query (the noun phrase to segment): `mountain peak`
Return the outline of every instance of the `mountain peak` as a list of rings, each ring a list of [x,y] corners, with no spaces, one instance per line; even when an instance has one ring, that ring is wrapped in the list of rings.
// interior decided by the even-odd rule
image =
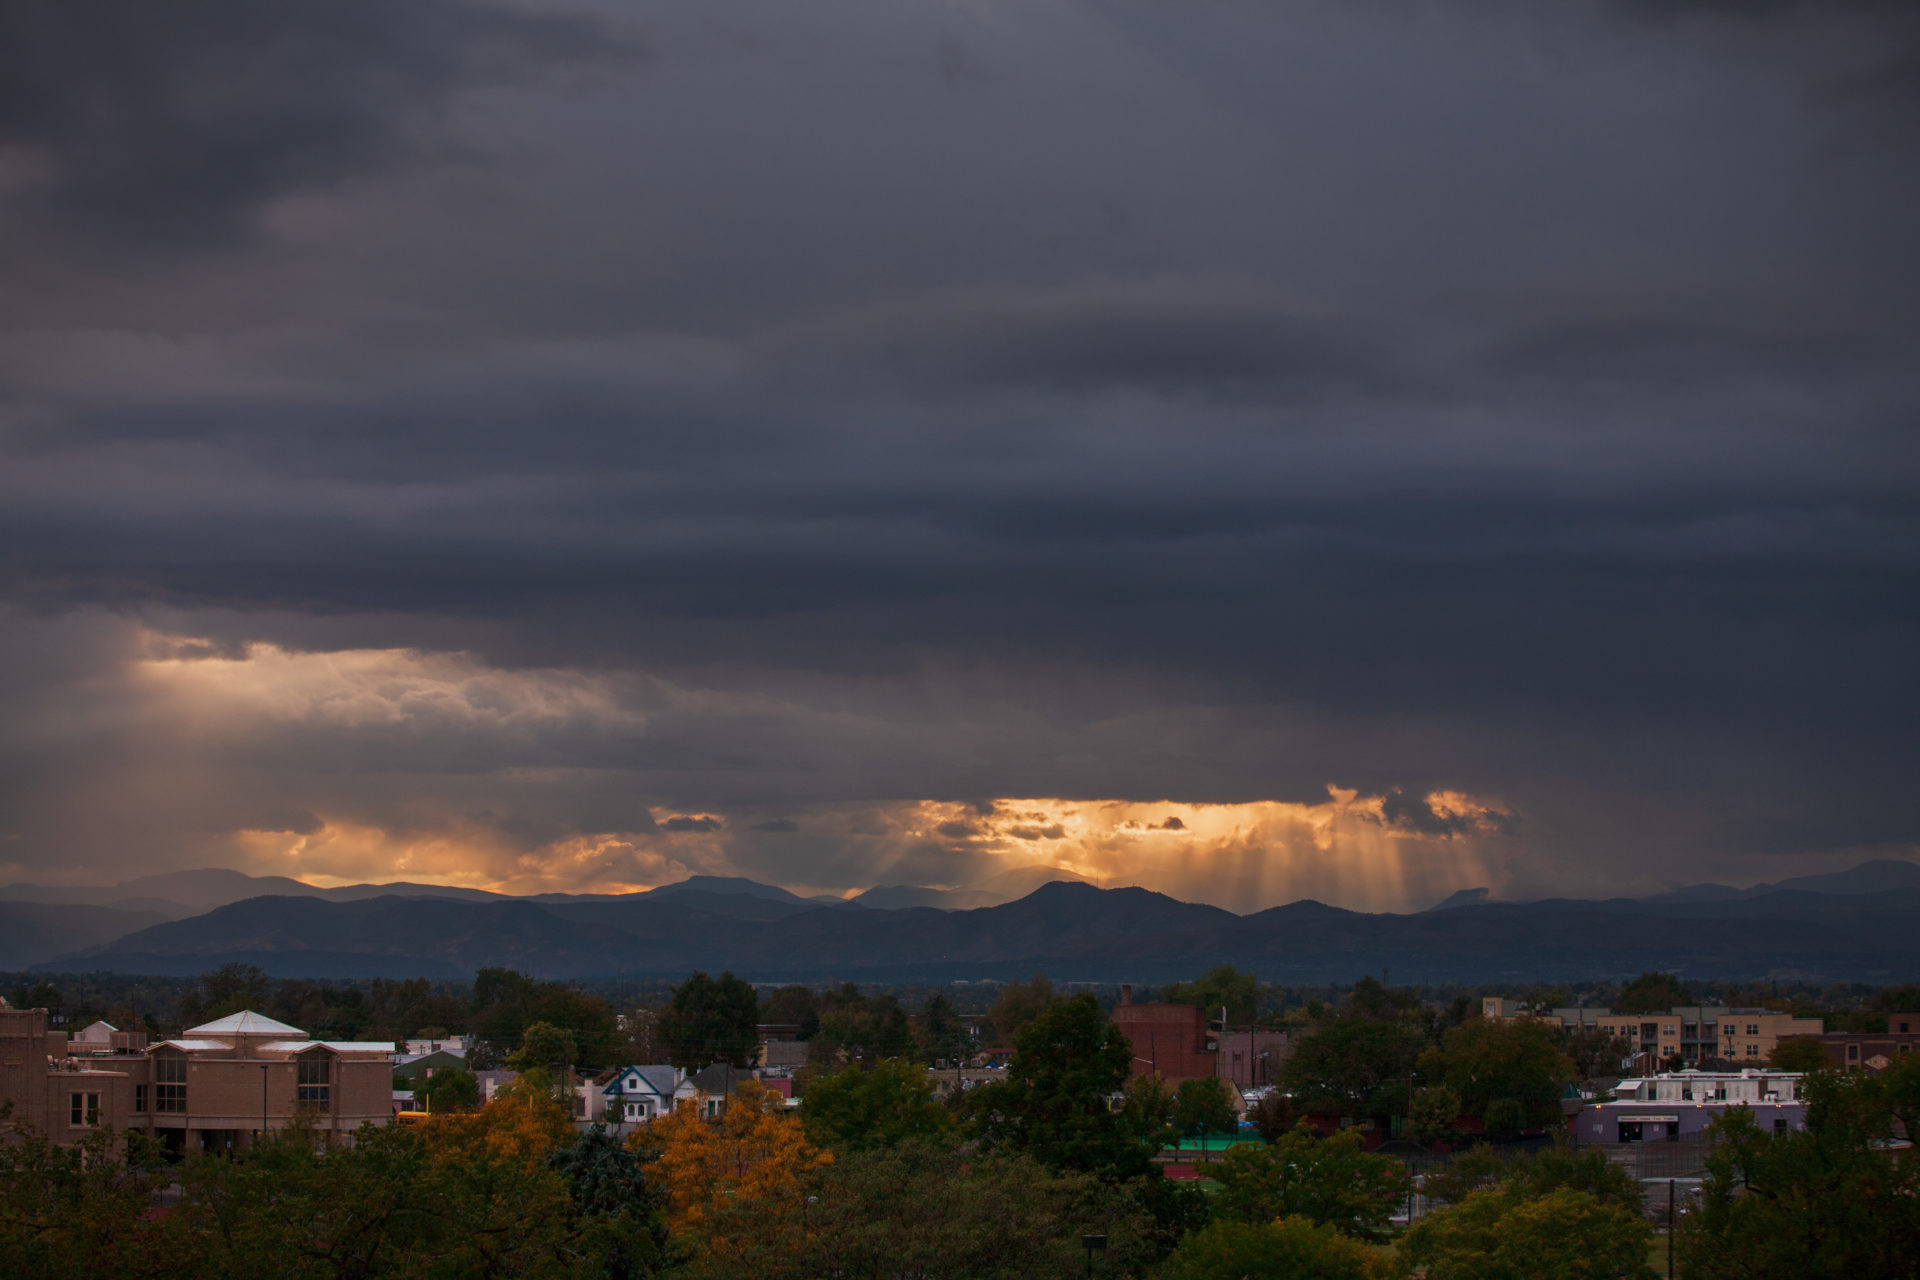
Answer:
[[[741,895],[774,901],[802,903],[807,900],[785,889],[737,876],[720,876],[700,874],[691,876],[683,881],[657,887],[649,891],[649,896],[669,896],[690,892]]]

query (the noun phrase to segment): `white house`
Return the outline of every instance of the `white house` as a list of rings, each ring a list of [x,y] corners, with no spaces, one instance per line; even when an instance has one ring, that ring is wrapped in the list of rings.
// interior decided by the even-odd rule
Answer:
[[[627,1066],[616,1071],[611,1079],[599,1091],[600,1115],[593,1115],[593,1099],[589,1099],[589,1119],[602,1119],[615,1128],[645,1123],[672,1110],[676,1093],[686,1081],[685,1073],[669,1064]]]

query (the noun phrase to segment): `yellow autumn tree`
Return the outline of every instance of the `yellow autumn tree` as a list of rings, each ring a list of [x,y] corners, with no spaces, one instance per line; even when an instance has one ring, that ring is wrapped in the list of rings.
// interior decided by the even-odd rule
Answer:
[[[527,1170],[545,1168],[550,1154],[574,1138],[570,1115],[565,1105],[555,1099],[544,1071],[531,1071],[501,1090],[494,1100],[475,1112],[438,1114],[426,1122],[422,1131],[429,1151],[436,1160],[483,1160]]]
[[[711,1262],[723,1264],[751,1247],[760,1247],[803,1230],[800,1178],[832,1161],[832,1155],[808,1142],[798,1118],[785,1114],[781,1096],[750,1080],[737,1087],[718,1119],[706,1119],[695,1106],[685,1106],[643,1128],[629,1142],[654,1157],[647,1174],[666,1196],[669,1228],[672,1235],[693,1242]]]

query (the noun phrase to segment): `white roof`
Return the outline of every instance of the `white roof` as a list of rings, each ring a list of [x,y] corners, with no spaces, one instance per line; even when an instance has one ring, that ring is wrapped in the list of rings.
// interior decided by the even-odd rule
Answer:
[[[262,1051],[295,1053],[322,1046],[336,1052],[349,1053],[364,1052],[392,1056],[392,1041],[370,1042],[303,1040],[282,1040],[270,1042],[258,1047]]]
[[[270,1035],[286,1037],[304,1037],[306,1033],[300,1029],[261,1015],[249,1009],[190,1029],[185,1033],[190,1036],[207,1035]]]
[[[116,1033],[118,1029],[105,1021],[101,1020],[90,1024],[76,1035],[75,1040],[79,1042],[92,1043],[97,1043],[109,1041],[111,1034]],[[102,1031],[107,1034],[95,1034]]]
[[[175,1039],[162,1042],[162,1046],[172,1047],[191,1052],[202,1051],[229,1050],[234,1046],[225,1041],[202,1039]]]

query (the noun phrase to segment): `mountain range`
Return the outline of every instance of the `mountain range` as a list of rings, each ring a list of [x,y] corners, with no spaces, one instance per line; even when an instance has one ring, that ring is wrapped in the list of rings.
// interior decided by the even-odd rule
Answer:
[[[927,906],[914,886],[877,889],[852,899],[812,899],[751,880],[704,876],[636,894],[512,896],[415,884],[318,888],[282,878],[256,880],[228,871],[183,872],[87,891],[0,890],[0,967],[188,975],[230,962],[255,964],[276,977],[467,977],[484,965],[506,965],[541,977],[680,977],[696,968],[727,969],[764,981],[944,982],[1046,973],[1060,980],[1164,982],[1228,962],[1277,982],[1321,983],[1389,972],[1408,982],[1562,981],[1668,970],[1699,978],[1801,977],[1888,982],[1920,973],[1920,933],[1908,924],[1920,908],[1920,865],[1877,861],[1843,872],[1745,889],[1701,885],[1638,899],[1495,902],[1470,889],[1425,912],[1370,915],[1306,900],[1245,915],[1148,891],[1054,879],[1009,902]],[[91,901],[36,901],[56,893],[93,895]],[[198,913],[193,905],[242,892]]]

